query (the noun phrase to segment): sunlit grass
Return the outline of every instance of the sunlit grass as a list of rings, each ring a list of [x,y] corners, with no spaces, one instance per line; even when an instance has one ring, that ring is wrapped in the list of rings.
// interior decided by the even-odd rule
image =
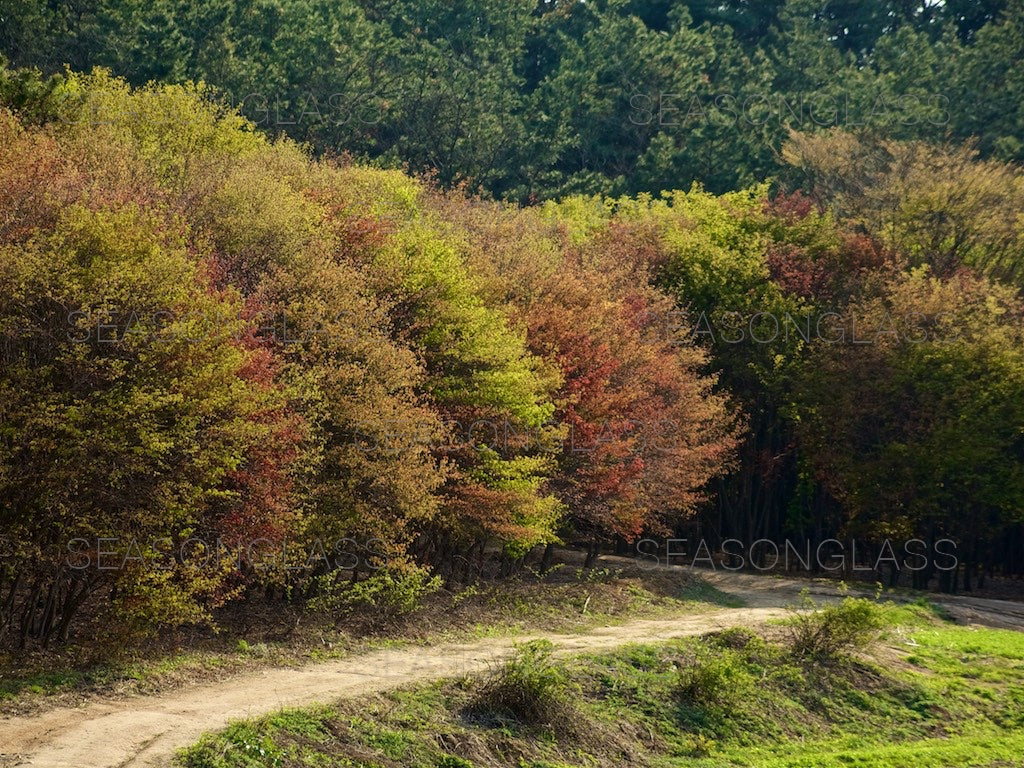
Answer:
[[[334,708],[285,713],[236,725],[182,753],[181,763],[189,768],[238,768],[255,764],[247,761],[255,745],[273,749],[280,766],[334,765],[367,768],[397,764],[414,768],[485,766],[548,768],[552,766],[618,766],[628,762],[658,766],[797,768],[925,768],[1014,765],[1024,753],[1024,633],[949,625],[926,603],[882,607],[888,626],[871,648],[815,661],[796,655],[784,639],[769,640],[740,629],[653,645],[629,645],[610,653],[575,656],[562,662],[568,675],[550,678],[565,686],[573,714],[571,721],[546,730],[510,719],[479,717],[479,692],[486,681],[477,678],[443,681],[337,704]]]

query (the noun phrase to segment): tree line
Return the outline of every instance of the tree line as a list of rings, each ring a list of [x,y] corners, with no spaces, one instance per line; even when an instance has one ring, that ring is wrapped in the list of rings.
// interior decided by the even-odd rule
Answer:
[[[104,66],[133,83],[206,81],[269,134],[285,133],[322,151],[343,151],[383,166],[435,173],[443,185],[469,184],[493,197],[529,203],[574,194],[633,194],[688,187],[693,180],[719,194],[779,174],[778,153],[790,127],[804,132],[834,127],[871,129],[895,139],[975,140],[982,156],[1019,163],[1024,157],[1021,122],[1024,7],[1019,0],[870,0],[859,2],[808,0],[725,0],[469,0],[455,5],[437,0],[156,0],[142,4],[120,0],[1,1],[0,50],[15,66],[39,67],[45,74]]]
[[[669,310],[672,299],[648,280],[646,264],[612,258],[599,243],[571,243],[559,223],[534,210],[519,211],[448,196],[409,176],[338,161],[316,161],[291,140],[269,141],[245,120],[206,101],[201,87],[154,86],[132,91],[123,81],[101,74],[68,76],[39,103],[35,122],[5,110],[2,121],[2,336],[0,496],[3,500],[5,631],[27,640],[66,638],[82,603],[101,593],[122,627],[146,628],[207,618],[212,608],[258,584],[338,605],[359,596],[403,605],[486,545],[498,545],[509,559],[557,539],[571,519],[592,537],[631,536],[693,512],[708,478],[721,470],[738,436],[737,420],[706,369],[707,354],[690,341],[645,333],[644,317]],[[343,541],[358,543],[365,555],[341,569],[333,552],[309,560],[309,550]],[[212,542],[242,548],[242,555],[210,559]],[[284,554],[269,561],[252,553],[256,541]],[[91,120],[96,104],[111,119]]]

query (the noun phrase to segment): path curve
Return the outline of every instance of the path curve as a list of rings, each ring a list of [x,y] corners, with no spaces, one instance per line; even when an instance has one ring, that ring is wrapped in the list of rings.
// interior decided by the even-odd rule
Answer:
[[[731,626],[758,624],[783,614],[780,608],[723,609],[671,620],[646,620],[595,629],[585,634],[564,635],[540,633],[461,644],[391,649],[295,669],[272,669],[160,695],[135,697],[116,701],[94,701],[80,708],[55,709],[38,715],[0,721],[0,741],[6,753],[20,756],[12,764],[40,768],[114,768],[168,765],[176,749],[193,743],[203,732],[222,728],[231,720],[267,714],[281,708],[325,702],[429,680],[485,670],[509,654],[514,643],[543,638],[551,640],[561,653],[606,649],[632,642],[655,642],[681,636],[700,634]]]
[[[55,709],[40,714],[0,719],[0,766],[31,766],[35,768],[137,768],[169,765],[176,750],[194,742],[204,732],[222,728],[233,720],[268,714],[279,709],[335,700],[430,680],[487,670],[508,655],[515,643],[544,638],[555,644],[560,654],[607,649],[633,642],[645,643],[706,633],[734,626],[755,626],[782,615],[805,586],[816,596],[836,596],[835,585],[795,579],[777,579],[740,574],[700,572],[706,581],[745,600],[747,607],[711,610],[672,619],[640,620],[619,625],[594,628],[579,634],[535,633],[456,644],[388,649],[295,669],[272,669],[157,695],[140,696],[117,700],[93,700],[80,707]],[[940,603],[960,621],[1024,629],[1024,604],[967,598],[943,598]]]

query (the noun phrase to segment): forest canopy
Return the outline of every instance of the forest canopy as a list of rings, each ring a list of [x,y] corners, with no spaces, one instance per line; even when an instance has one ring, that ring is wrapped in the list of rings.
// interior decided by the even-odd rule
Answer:
[[[321,151],[342,151],[379,165],[433,173],[445,185],[464,183],[497,198],[529,202],[580,194],[633,194],[689,187],[694,180],[718,194],[776,176],[784,169],[777,155],[790,129],[809,132],[834,128],[874,131],[894,140],[974,141],[985,159],[1023,161],[1024,5],[1020,0],[869,0],[858,2],[807,0],[688,0],[469,0],[455,4],[433,0],[157,0],[141,4],[124,0],[0,0],[0,51],[14,67],[36,67],[46,74],[105,67],[134,85],[203,81],[268,135],[284,133]]]

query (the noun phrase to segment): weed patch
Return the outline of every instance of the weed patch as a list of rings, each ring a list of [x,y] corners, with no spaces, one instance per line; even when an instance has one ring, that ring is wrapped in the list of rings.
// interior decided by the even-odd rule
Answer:
[[[551,659],[555,647],[548,641],[533,641],[518,647],[514,655],[486,680],[467,709],[469,716],[505,723],[509,722],[554,733],[564,733],[571,729],[575,713],[568,697],[572,686],[565,670]]]

